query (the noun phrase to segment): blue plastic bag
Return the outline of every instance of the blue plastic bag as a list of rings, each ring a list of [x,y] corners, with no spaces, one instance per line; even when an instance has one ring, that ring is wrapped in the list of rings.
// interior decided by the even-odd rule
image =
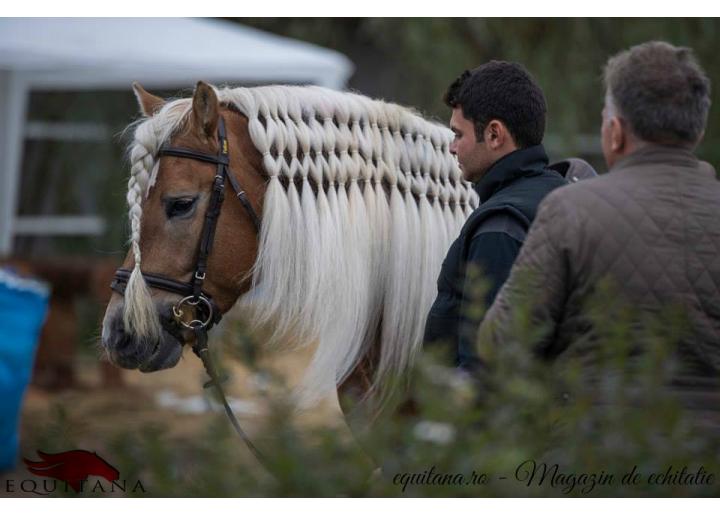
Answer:
[[[46,316],[49,296],[49,287],[44,283],[20,277],[8,269],[0,268],[0,472],[14,468],[16,463],[19,446],[19,416],[23,396],[30,379],[40,332]]]

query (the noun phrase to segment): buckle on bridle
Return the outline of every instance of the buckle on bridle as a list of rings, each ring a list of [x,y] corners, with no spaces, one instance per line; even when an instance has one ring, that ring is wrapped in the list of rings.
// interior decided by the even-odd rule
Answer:
[[[180,300],[177,304],[173,306],[173,313],[180,324],[189,329],[204,328],[208,326],[212,322],[214,313],[212,305],[208,299],[203,296],[196,297],[194,296],[186,296]],[[196,319],[186,322],[182,317],[184,312],[181,308],[184,303],[195,308],[195,316],[198,317],[198,311],[205,310],[201,308],[204,307],[207,309],[207,320]]]

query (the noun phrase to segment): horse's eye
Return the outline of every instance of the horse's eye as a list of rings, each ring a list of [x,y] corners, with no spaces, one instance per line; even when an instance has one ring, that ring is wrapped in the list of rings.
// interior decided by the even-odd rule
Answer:
[[[186,216],[190,215],[194,211],[194,207],[196,202],[196,198],[180,198],[176,199],[168,200],[165,205],[166,214],[168,218],[172,218]]]

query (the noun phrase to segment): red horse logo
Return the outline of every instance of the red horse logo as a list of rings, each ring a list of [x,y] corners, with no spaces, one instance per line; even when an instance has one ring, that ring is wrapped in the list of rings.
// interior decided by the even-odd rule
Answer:
[[[40,451],[36,452],[43,459],[39,461],[31,461],[27,459],[23,459],[29,471],[37,476],[48,477],[66,482],[75,492],[79,492],[82,486],[81,482],[87,480],[88,476],[98,476],[112,482],[119,478],[119,471],[95,453],[83,450],[73,450],[54,454],[50,454]]]

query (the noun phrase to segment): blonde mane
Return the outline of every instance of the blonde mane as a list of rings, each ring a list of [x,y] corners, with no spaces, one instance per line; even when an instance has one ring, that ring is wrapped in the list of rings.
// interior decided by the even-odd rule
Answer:
[[[302,398],[309,403],[321,398],[349,375],[372,342],[381,338],[379,366],[373,381],[376,386],[406,371],[421,345],[426,316],[435,294],[435,284],[444,254],[479,200],[469,184],[463,181],[449,147],[453,134],[443,126],[429,122],[410,109],[358,95],[314,87],[272,86],[215,90],[220,101],[247,116],[250,139],[262,157],[268,180],[264,201],[258,256],[252,271],[252,288],[240,301],[253,309],[255,323],[271,325],[275,340],[292,333],[298,339],[319,344],[301,387]],[[139,250],[141,203],[152,185],[157,169],[154,156],[162,143],[177,129],[191,108],[190,99],[169,101],[158,114],[138,125],[130,152],[132,165],[128,196],[133,250],[137,264],[128,286],[125,315],[126,326],[141,334],[160,329],[139,268],[141,256]]]

